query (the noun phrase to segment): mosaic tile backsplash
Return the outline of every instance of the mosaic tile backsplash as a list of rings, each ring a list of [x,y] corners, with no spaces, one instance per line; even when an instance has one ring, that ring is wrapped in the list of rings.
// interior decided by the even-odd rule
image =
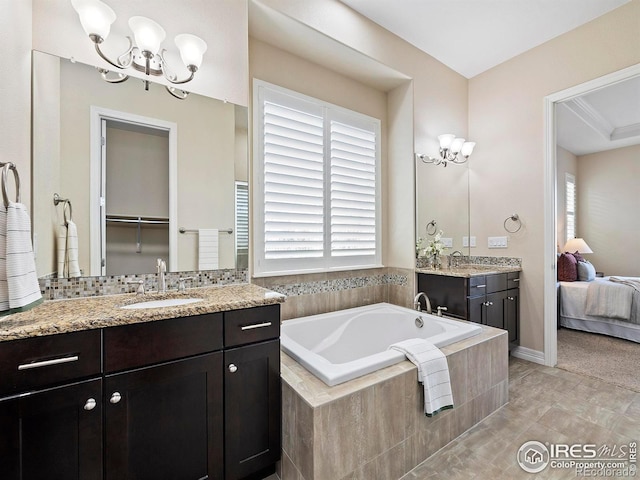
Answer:
[[[337,292],[356,288],[369,287],[384,285],[392,285],[405,286],[408,281],[407,275],[397,274],[378,274],[380,275],[363,276],[303,282],[292,284],[270,284],[269,289],[285,295],[289,297],[294,296],[333,292]]]
[[[138,286],[138,282],[142,279],[146,291],[158,291],[157,273],[148,274],[139,274],[91,277],[81,277],[69,279],[61,278],[44,278],[39,280],[41,292],[45,300],[67,299],[96,296],[129,293],[135,292]],[[165,277],[167,290],[177,290],[180,278],[187,279],[184,286],[191,288],[218,285],[226,285],[244,283],[248,283],[248,273],[246,269],[227,269],[223,270],[199,271],[167,272]]]
[[[497,266],[505,266],[522,267],[522,259],[514,257],[473,256],[455,256],[451,258],[452,266],[457,267],[461,265],[466,265],[470,264],[474,265]],[[427,257],[419,257],[416,261],[416,268],[428,268],[430,265],[430,259]],[[448,265],[448,260],[449,256],[442,256],[440,260],[441,264]]]

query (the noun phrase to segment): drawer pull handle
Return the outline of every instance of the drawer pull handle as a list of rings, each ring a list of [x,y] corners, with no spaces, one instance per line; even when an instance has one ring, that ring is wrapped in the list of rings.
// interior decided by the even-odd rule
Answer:
[[[518,282],[521,280],[518,278],[516,278],[511,280],[514,282]]]
[[[115,404],[119,403],[121,401],[121,397],[122,398],[120,393],[116,391],[117,392],[114,392],[110,398],[110,403]]]
[[[486,284],[482,284],[480,285],[476,285],[472,287],[474,288],[486,288]]]
[[[18,365],[18,370],[25,370],[43,367],[52,365],[61,364],[78,361],[80,357],[74,356],[60,358],[42,361],[25,364]]]
[[[272,325],[272,322],[266,322],[262,323],[243,326],[241,328],[242,331],[254,329],[259,328],[268,327]]]
[[[94,409],[96,406],[96,400],[93,398],[89,398],[86,402],[83,409],[89,411]]]
[[[228,367],[229,372],[231,373],[235,373],[238,369],[238,367],[234,364],[230,364]]]

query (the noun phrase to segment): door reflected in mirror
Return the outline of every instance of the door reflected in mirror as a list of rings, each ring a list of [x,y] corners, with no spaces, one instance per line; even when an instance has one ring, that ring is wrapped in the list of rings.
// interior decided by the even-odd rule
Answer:
[[[192,93],[183,101],[169,96],[161,85],[152,85],[146,92],[135,77],[119,85],[104,82],[94,67],[33,51],[33,226],[38,277],[57,276],[59,254],[56,248],[56,237],[64,220],[62,205],[54,206],[54,192],[73,204],[73,220],[77,227],[79,266],[83,276],[155,272],[157,257],[165,259],[170,272],[208,269],[214,264],[221,269],[246,267],[248,228],[247,202],[235,207],[247,184],[248,121],[246,108]],[[163,160],[150,160],[153,140],[159,140],[167,136]],[[104,164],[100,161],[105,135],[109,143],[104,147],[114,158]],[[204,246],[199,234],[205,232],[216,240],[215,246]],[[155,123],[156,134],[139,137],[140,132],[150,128],[149,119]],[[101,120],[112,121],[106,135],[102,132]],[[170,128],[166,125],[174,125],[175,140],[171,142]],[[164,133],[158,135],[157,124]]]

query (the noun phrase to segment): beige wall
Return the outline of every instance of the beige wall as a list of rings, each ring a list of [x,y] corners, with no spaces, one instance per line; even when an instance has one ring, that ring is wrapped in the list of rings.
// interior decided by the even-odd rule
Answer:
[[[544,347],[544,241],[544,125],[543,98],[548,95],[640,62],[640,29],[637,22],[640,17],[640,0],[633,1],[585,25],[533,49],[474,78],[469,81],[469,136],[478,142],[471,168],[471,232],[478,237],[478,253],[499,253],[523,258],[523,272],[521,286],[521,345],[540,352]],[[486,237],[490,235],[507,235],[502,226],[505,218],[512,213],[518,213],[523,221],[523,229],[516,235],[510,236],[508,250],[486,250]]]
[[[561,252],[563,247],[567,240],[566,231],[566,206],[565,183],[565,174],[573,174],[577,181],[578,172],[577,157],[569,151],[563,148],[558,146],[556,150],[556,159],[557,163],[556,172],[556,209],[557,241],[558,251]]]
[[[586,255],[587,260],[606,275],[640,276],[640,257],[637,253],[639,240],[640,218],[638,211],[640,204],[640,190],[637,183],[640,178],[640,145],[632,146],[578,157],[577,206],[577,226],[578,236],[583,237],[594,253]]]
[[[15,1],[5,0],[0,7],[0,58],[7,67],[4,71],[2,89],[0,89],[0,103],[2,112],[0,116],[0,162],[12,162],[16,164],[21,180],[21,201],[29,207],[31,192],[30,143],[31,67],[32,1],[28,0]],[[9,182],[9,193],[13,195],[13,182]]]

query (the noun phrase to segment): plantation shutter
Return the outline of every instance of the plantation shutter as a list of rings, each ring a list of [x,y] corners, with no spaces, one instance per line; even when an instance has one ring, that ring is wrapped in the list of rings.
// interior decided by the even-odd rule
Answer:
[[[248,206],[249,202],[248,191],[248,182],[236,182],[236,187],[235,191],[236,197],[236,220],[235,224],[236,242],[236,249],[248,251],[249,243],[248,231],[249,215],[249,210]]]
[[[331,227],[331,256],[364,255],[375,255],[376,251],[376,132],[355,127],[336,121],[331,121],[330,133],[331,159],[330,191],[331,205],[330,223]]]
[[[275,259],[317,257],[322,257],[324,248],[324,171],[323,120],[322,116],[266,101],[264,107],[264,218],[265,227],[264,246],[265,259]]]
[[[256,80],[254,84],[254,176],[253,189],[254,275],[260,276],[381,266],[379,169],[380,155],[380,120]]]
[[[566,206],[566,241],[567,241],[576,237],[576,190],[575,177],[570,174],[565,174],[565,184]]]

